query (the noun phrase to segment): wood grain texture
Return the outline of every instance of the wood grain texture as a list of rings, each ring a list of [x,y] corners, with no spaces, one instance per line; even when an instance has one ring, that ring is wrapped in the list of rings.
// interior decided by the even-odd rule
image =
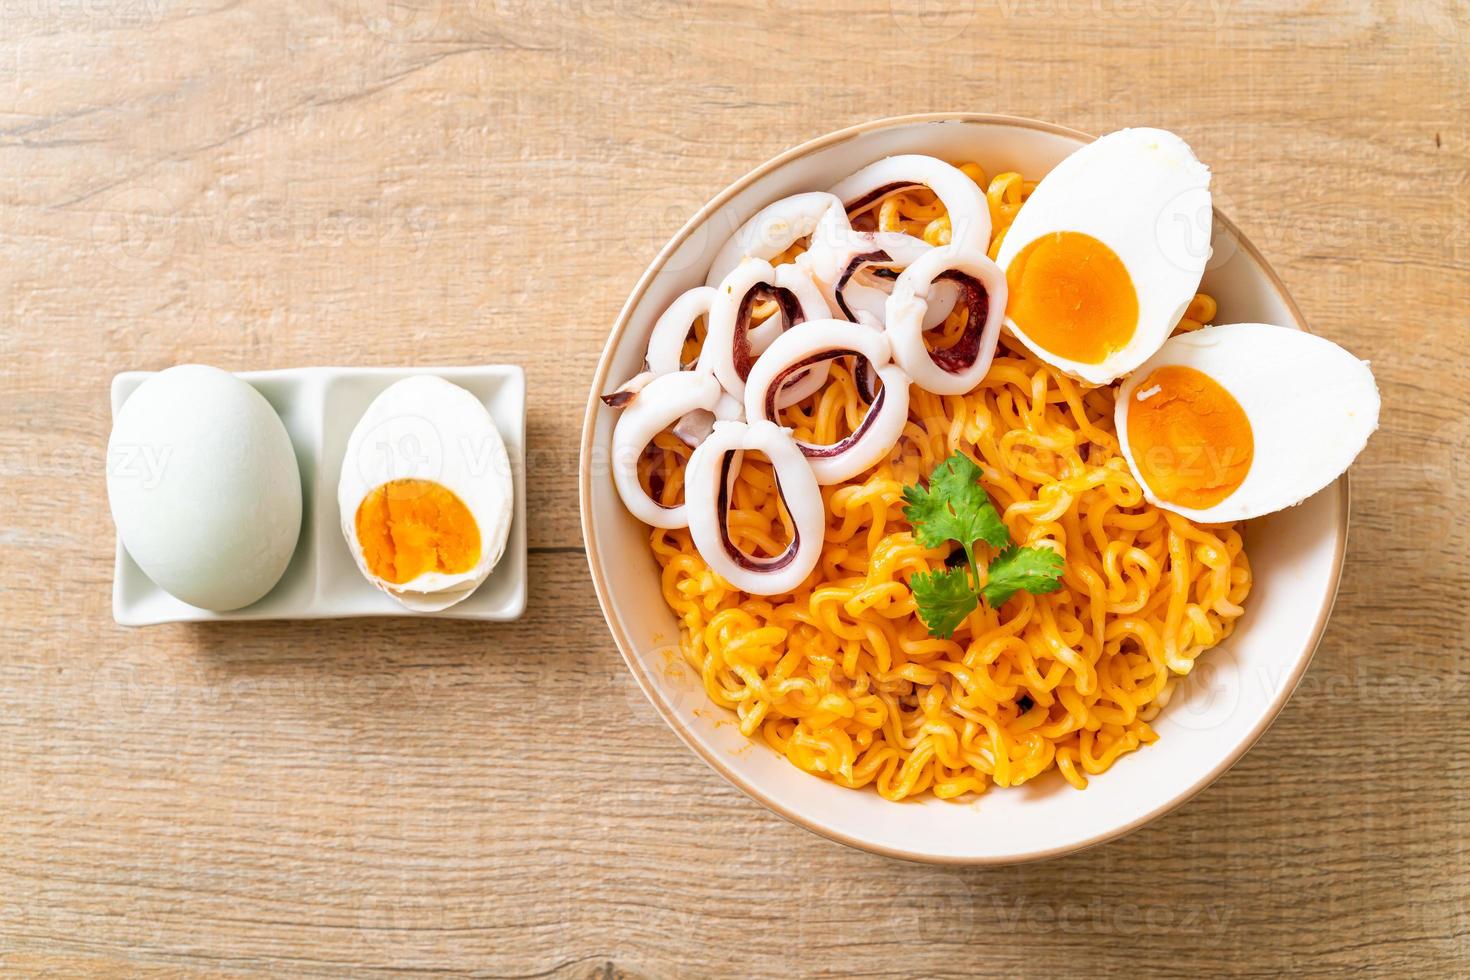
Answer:
[[[530,977],[762,975],[1470,975],[1470,603],[1470,327],[1470,10],[1463,2],[1341,3],[1310,0],[857,0],[850,2],[499,0],[478,5],[329,0],[0,0],[0,623],[0,970],[15,974],[179,976],[457,972]],[[574,477],[584,390],[609,325],[642,268],[687,215],[729,181],[791,143],[875,116],[937,109],[1017,112],[1097,132],[1142,123],[1178,129],[1214,168],[1219,203],[1275,263],[1314,327],[1373,360],[1385,397],[1383,427],[1355,471],[1352,545],[1338,610],[1306,681],[1270,733],[1229,775],[1180,811],[1120,841],[1046,864],[972,873],[903,864],[849,850],[787,825],[725,784],[684,749],[635,690],[601,621],[579,546]],[[109,619],[112,539],[102,480],[110,376],[189,360],[236,368],[517,361],[528,369],[532,596],[525,620],[501,626],[375,621],[119,629]]]

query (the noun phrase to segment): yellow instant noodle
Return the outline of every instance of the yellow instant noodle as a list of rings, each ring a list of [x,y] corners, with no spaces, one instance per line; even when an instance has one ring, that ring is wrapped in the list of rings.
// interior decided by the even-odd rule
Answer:
[[[685,530],[653,530],[650,544],[662,570],[662,595],[681,622],[681,647],[714,703],[734,712],[745,735],[763,740],[800,768],[850,788],[871,785],[893,801],[929,792],[946,799],[1027,781],[1053,768],[1079,789],[1123,754],[1157,739],[1149,723],[1198,656],[1230,634],[1252,582],[1238,527],[1198,525],[1148,504],[1120,452],[1113,425],[1114,388],[1089,388],[1048,367],[1017,345],[1005,341],[983,383],[965,396],[937,396],[913,386],[905,435],[885,461],[848,482],[823,488],[829,522],[818,570],[792,595],[759,598],[735,590],[706,567]],[[1063,590],[1040,597],[1021,592],[996,612],[982,606],[949,640],[929,637],[906,583],[913,573],[941,566],[945,553],[919,547],[903,514],[902,492],[956,449],[974,457],[1012,535],[1021,544],[1049,543],[1067,559]],[[729,521],[734,543],[752,553],[777,554],[790,536],[768,467],[748,458],[737,479]],[[834,361],[831,383],[782,419],[803,440],[830,444],[857,427],[865,410],[848,366]],[[889,195],[854,218],[855,225],[908,232],[936,245],[949,241],[945,209],[925,190]],[[994,227],[991,256],[1034,185],[1009,172],[988,180],[978,166],[962,167],[986,191]],[[668,504],[680,500],[687,447],[665,432],[644,459],[645,477]],[[1194,330],[1214,317],[1214,299],[1199,294],[1178,329]],[[958,310],[933,334],[937,348],[954,341],[964,324]],[[797,245],[778,260],[791,262],[801,251]]]

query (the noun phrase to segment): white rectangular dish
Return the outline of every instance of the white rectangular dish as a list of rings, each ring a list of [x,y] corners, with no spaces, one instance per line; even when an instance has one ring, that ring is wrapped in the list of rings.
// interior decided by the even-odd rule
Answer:
[[[521,617],[527,598],[525,502],[525,377],[519,366],[493,365],[474,367],[384,368],[309,368],[237,373],[238,377],[255,387],[279,414],[292,441],[301,474],[303,510],[301,535],[287,571],[270,593],[250,606],[222,614],[183,603],[154,584],[130,557],[119,538],[116,548],[112,614],[121,626],[145,626],[172,622],[396,616],[426,616],[451,619],[506,621]],[[483,584],[465,600],[436,614],[411,612],[368,582],[356,567],[340,528],[336,490],[349,436],[371,401],[388,386],[406,377],[434,375],[468,390],[485,404],[505,444],[514,483],[514,512],[504,555]],[[116,374],[111,385],[111,408],[114,419],[126,399],[152,372],[139,371]]]

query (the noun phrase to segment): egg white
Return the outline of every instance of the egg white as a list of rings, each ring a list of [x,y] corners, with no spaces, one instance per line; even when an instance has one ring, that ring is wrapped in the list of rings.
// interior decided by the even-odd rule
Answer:
[[[1173,337],[1119,386],[1114,416],[1122,452],[1150,502],[1201,523],[1222,523],[1249,519],[1297,505],[1329,485],[1346,471],[1378,426],[1380,396],[1368,364],[1327,339],[1286,327],[1255,323],[1242,323],[1209,327]],[[1187,366],[1210,376],[1237,400],[1250,422],[1254,444],[1253,462],[1243,482],[1229,497],[1207,509],[1188,508],[1159,499],[1144,480],[1128,442],[1127,419],[1139,387],[1158,367]]]
[[[1195,294],[1209,257],[1212,220],[1209,170],[1178,135],[1159,129],[1135,128],[1110,133],[1072,153],[1040,181],[1005,234],[996,261],[1004,271],[1024,247],[1047,234],[1067,231],[1084,233],[1104,243],[1119,257],[1134,285],[1138,301],[1138,325],[1129,343],[1093,365],[1059,356],[1032,340],[1007,316],[1005,327],[1039,358],[1073,376],[1094,384],[1107,384],[1137,367],[1167,339]]]
[[[462,600],[484,581],[504,552],[513,506],[512,476],[506,448],[487,409],[472,393],[441,378],[425,375],[404,379],[388,387],[370,404],[349,438],[337,491],[342,531],[357,565],[367,579],[406,606],[417,611],[436,611]],[[416,478],[437,483],[452,492],[463,502],[477,524],[481,539],[481,554],[474,568],[461,573],[426,572],[405,583],[391,583],[370,573],[354,524],[359,505],[372,491],[388,481]]]

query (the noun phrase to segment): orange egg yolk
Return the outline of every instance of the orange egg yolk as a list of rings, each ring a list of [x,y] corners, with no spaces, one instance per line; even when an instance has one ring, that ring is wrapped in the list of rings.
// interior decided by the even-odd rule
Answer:
[[[398,479],[378,486],[361,502],[355,516],[355,531],[368,569],[374,576],[394,584],[404,584],[429,571],[455,575],[473,569],[480,559],[481,545],[479,526],[465,504],[450,489],[429,480]]]
[[[1102,241],[1080,232],[1063,231],[1046,234],[1022,248],[1007,268],[1008,300],[1007,314],[1023,334],[1046,351],[1078,363],[1099,364],[1133,338],[1138,322],[1138,301],[1135,287],[1121,259]]]
[[[1193,368],[1167,365],[1154,371],[1133,390],[1127,413],[1127,432],[1131,455],[1143,479],[1160,500],[1193,509],[1204,509],[1225,500],[1241,485],[1250,470],[1254,451],[1253,431],[1248,417],[1236,399],[1214,379]]]

